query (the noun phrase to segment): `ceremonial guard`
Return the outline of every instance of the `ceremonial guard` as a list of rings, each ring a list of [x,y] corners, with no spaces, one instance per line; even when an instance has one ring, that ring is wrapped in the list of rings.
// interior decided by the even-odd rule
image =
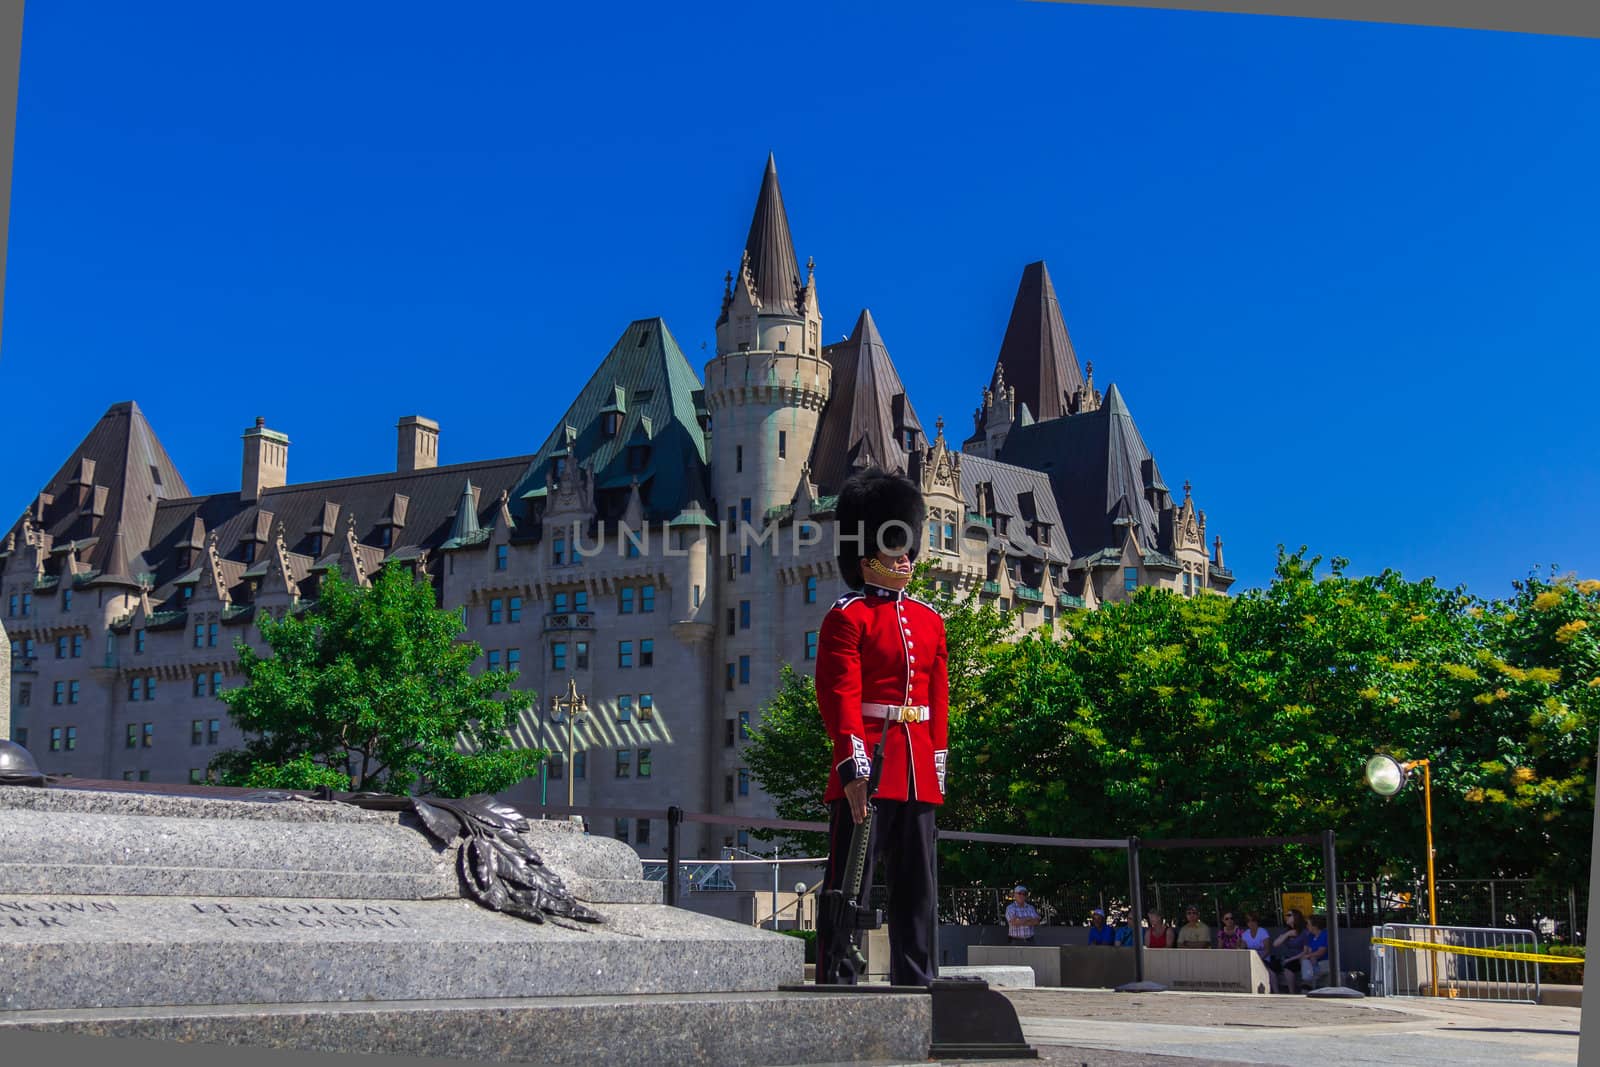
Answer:
[[[815,676],[819,709],[833,744],[832,768],[824,797],[830,809],[830,851],[825,886],[839,889],[852,828],[866,816],[870,756],[886,730],[868,854],[869,865],[878,860],[889,887],[888,922],[891,984],[930,986],[937,968],[933,953],[935,910],[935,811],[944,798],[947,748],[947,653],[943,618],[928,604],[904,593],[923,534],[925,511],[920,490],[906,478],[877,469],[854,474],[841,489],[836,506],[841,574],[851,590],[834,603],[821,624]],[[819,911],[817,980],[828,973],[829,918]]]

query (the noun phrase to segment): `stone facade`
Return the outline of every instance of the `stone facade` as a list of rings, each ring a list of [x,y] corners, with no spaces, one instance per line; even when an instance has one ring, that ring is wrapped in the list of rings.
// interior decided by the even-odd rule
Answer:
[[[925,554],[948,587],[1016,609],[1019,627],[1050,625],[1062,606],[1093,606],[1143,586],[1224,592],[1233,580],[1186,483],[1181,501],[1169,493],[1116,385],[1095,389],[1092,364],[1080,369],[1043,263],[1028,266],[969,439],[953,446],[938,419],[930,436],[917,416],[870,313],[862,310],[848,339],[825,347],[813,266],[802,276],[770,159],[738,272],[726,276],[713,358],[694,369],[661,319],[632,322],[533,455],[439,466],[441,427],[420,415],[398,421],[395,471],[298,486],[288,479],[289,437],[258,420],[244,432],[241,485],[227,492],[193,495],[135,403],[114,404],[33,501],[0,545],[0,589],[11,646],[11,732],[51,774],[173,782],[202,779],[214,754],[240,741],[215,693],[237,683],[235,639],[262,647],[254,619],[306,608],[331,567],[363,585],[386,564],[429,575],[492,665],[512,668],[539,699],[515,730],[518,742],[555,751],[547,779],[524,782],[507,797],[531,810],[572,799],[581,806],[771,815],[771,806],[744,769],[744,727],[757,721],[785,662],[809,670],[822,615],[843,588],[835,564],[830,509],[844,477],[869,463],[894,467],[922,484],[930,513]],[[663,854],[665,823],[630,817],[613,828],[644,856]],[[711,857],[742,834],[686,824],[683,855]],[[576,684],[589,712],[571,731],[575,761],[566,760],[569,726],[550,704]]]

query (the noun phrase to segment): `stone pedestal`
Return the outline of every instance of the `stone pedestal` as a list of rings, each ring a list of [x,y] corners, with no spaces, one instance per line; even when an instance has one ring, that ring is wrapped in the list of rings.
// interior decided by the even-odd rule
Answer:
[[[803,980],[802,941],[662,905],[660,884],[644,881],[638,856],[622,842],[585,835],[571,822],[533,823],[525,838],[579,899],[604,917],[597,925],[550,916],[543,924],[499,914],[461,896],[455,845],[439,846],[401,814],[372,812],[333,802],[224,800],[82,789],[0,787],[0,1033],[11,1027],[337,1051],[396,1052],[547,1063],[614,1062],[793,1063],[925,1058],[931,1028],[928,997],[873,998],[870,1013],[845,996],[779,994],[779,985]]]

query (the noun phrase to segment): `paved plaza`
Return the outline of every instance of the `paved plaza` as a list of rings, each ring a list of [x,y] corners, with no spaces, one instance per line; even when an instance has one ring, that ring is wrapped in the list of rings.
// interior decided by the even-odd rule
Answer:
[[[1145,1063],[1160,1067],[1217,1067],[1241,1064],[1315,1065],[1319,1067],[1429,1065],[1504,1067],[1510,1064],[1576,1064],[1581,1011],[1575,1007],[1402,999],[1330,1001],[1286,996],[1269,997],[1198,993],[1120,994],[1108,991],[1030,989],[1005,991],[1016,1006],[1027,1038],[1040,1050],[1040,1063],[1092,1067],[1128,1067]]]

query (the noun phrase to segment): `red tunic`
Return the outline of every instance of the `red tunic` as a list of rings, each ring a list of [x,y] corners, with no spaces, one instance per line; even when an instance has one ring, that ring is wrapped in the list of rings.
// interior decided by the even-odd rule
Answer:
[[[869,774],[870,756],[887,721],[882,716],[863,715],[862,703],[928,708],[929,716],[921,722],[891,722],[877,794],[878,799],[943,803],[948,719],[947,651],[943,618],[931,606],[910,596],[868,584],[863,591],[847,593],[830,608],[821,625],[815,677],[819,709],[833,744],[833,768],[824,797],[827,802],[844,797],[843,784]]]

